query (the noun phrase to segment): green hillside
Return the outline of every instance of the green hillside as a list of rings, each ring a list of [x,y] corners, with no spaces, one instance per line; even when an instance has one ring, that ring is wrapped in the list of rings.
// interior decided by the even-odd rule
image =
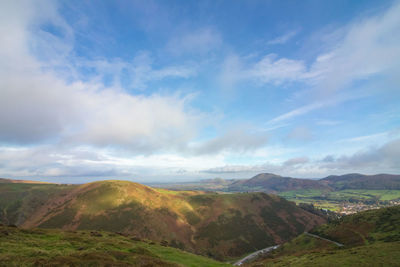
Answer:
[[[400,261],[400,206],[368,211],[344,217],[337,221],[317,227],[312,233],[324,238],[345,244],[342,248],[330,242],[304,234],[286,243],[265,258],[251,264],[251,266],[357,266],[397,266]]]
[[[67,230],[100,230],[118,232],[156,241],[191,252],[223,260],[231,259],[256,250],[289,240],[299,234],[325,222],[323,218],[308,212],[280,197],[263,193],[220,194],[195,191],[173,191],[162,189],[155,189],[139,184],[126,181],[101,181],[77,186],[53,185],[0,184],[0,221],[6,224],[15,224],[25,228],[55,228]]]
[[[140,241],[134,238],[109,232],[99,231],[69,231],[36,229],[26,230],[13,227],[0,226],[0,266],[167,266],[191,266],[196,267],[207,266],[231,266],[231,265],[218,262],[208,258],[188,253],[175,248],[167,247],[148,241]]]

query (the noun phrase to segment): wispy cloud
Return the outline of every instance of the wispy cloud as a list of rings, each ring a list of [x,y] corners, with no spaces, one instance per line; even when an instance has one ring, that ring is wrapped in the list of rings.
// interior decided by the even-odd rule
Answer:
[[[210,28],[202,28],[196,31],[186,32],[180,35],[174,36],[167,44],[167,50],[175,55],[179,55],[187,53],[201,55],[219,47],[222,43],[222,38],[220,34],[214,29]]]
[[[321,100],[317,102],[305,105],[298,108],[292,110],[276,117],[270,120],[269,120],[267,124],[271,125],[292,119],[296,117],[304,115],[318,109],[334,106],[341,103],[348,101],[362,98],[367,96],[369,94],[361,93],[352,95],[348,94],[342,94],[332,97],[327,100]]]
[[[369,135],[366,135],[354,137],[342,139],[337,141],[337,142],[341,143],[345,143],[362,142],[374,140],[378,139],[382,139],[384,137],[388,137],[390,132],[391,131],[385,131],[387,132],[382,132]]]
[[[179,65],[172,65],[155,68],[153,59],[150,52],[146,51],[139,51],[130,63],[118,58],[110,59],[102,58],[104,59],[85,60],[78,58],[72,58],[71,68],[76,67],[82,74],[78,75],[77,79],[91,79],[92,81],[103,82],[107,79],[109,85],[117,87],[122,87],[122,80],[126,83],[125,87],[142,90],[147,89],[149,83],[166,79],[186,79],[197,75],[196,68],[193,64]]]
[[[269,45],[284,44],[290,40],[300,32],[298,30],[294,30],[292,31],[287,32],[282,35],[278,36],[277,37],[273,39],[268,41],[267,44]]]
[[[280,58],[274,54],[269,54],[263,57],[262,59],[255,63],[248,63],[245,58],[232,54],[225,59],[222,68],[222,72],[220,76],[223,86],[234,87],[236,83],[243,82],[253,82],[253,83],[261,86],[266,84],[281,85],[286,83],[302,81],[306,71],[306,67],[303,61],[284,58]]]

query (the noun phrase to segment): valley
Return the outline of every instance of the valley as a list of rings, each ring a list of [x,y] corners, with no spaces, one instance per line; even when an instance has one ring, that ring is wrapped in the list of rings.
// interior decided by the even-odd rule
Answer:
[[[312,204],[319,209],[329,210],[337,213],[346,214],[350,214],[365,210],[374,209],[392,206],[400,204],[400,175],[379,174],[375,175],[349,174],[338,176],[330,176],[319,179],[304,179],[281,176],[269,173],[262,173],[248,179],[228,180],[224,180],[219,178],[204,180],[197,182],[176,184],[157,184],[153,186],[163,188],[167,188],[175,190],[202,190],[233,193],[234,192],[263,192],[276,194],[290,201],[298,203]]]
[[[99,230],[122,233],[142,239],[147,239],[198,254],[221,260],[234,259],[248,253],[270,246],[287,241],[301,233],[326,222],[326,218],[309,212],[278,196],[260,192],[248,193],[222,194],[200,191],[176,191],[157,189],[127,181],[101,181],[80,185],[73,185],[6,183],[0,184],[0,222],[18,226],[25,229],[38,228],[54,228],[72,231],[81,230]]]
[[[398,189],[381,189],[333,189],[335,185],[329,184],[330,189],[312,182],[291,180],[263,175],[263,179],[257,179],[250,182],[240,181],[241,186],[246,184],[246,191],[239,192],[238,181],[211,180],[206,183],[211,187],[215,183],[219,184],[218,190],[191,190],[193,185],[174,185],[175,189],[157,188],[127,181],[108,180],[84,184],[56,184],[0,180],[0,261],[13,265],[41,266],[65,264],[71,266],[107,264],[114,266],[228,266],[232,264],[243,266],[308,266],[315,263],[315,266],[323,266],[338,256],[344,265],[357,261],[362,254],[366,263],[374,261],[374,257],[389,255],[385,262],[392,266],[399,256],[397,252],[399,245],[400,206],[388,207],[383,205],[397,205]],[[368,211],[354,210],[355,214],[344,216],[322,210],[327,205],[332,205],[331,210],[339,211],[331,202],[345,209],[348,202],[357,206],[367,205]]]

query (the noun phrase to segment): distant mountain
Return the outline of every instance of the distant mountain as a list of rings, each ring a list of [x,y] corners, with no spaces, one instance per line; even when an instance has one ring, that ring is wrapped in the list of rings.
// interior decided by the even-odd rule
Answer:
[[[249,179],[242,179],[238,180],[232,179],[223,179],[219,178],[202,180],[195,182],[160,184],[152,185],[156,187],[177,190],[193,190],[214,191],[237,192],[255,192],[280,193],[289,191],[315,189],[326,191],[333,191],[349,189],[380,190],[400,190],[400,175],[382,174],[373,175],[351,174],[347,174],[339,176],[334,175],[319,179],[314,179],[285,177],[270,173],[261,173]]]
[[[356,173],[337,176],[333,175],[327,177],[320,180],[320,182],[332,187],[337,190],[352,189],[358,189],[381,190],[400,190],[400,175],[383,174],[369,175],[364,175]]]
[[[51,183],[37,181],[23,180],[16,180],[12,179],[0,178],[0,183],[19,183],[36,184],[49,184]]]
[[[231,184],[228,188],[228,191],[260,191],[274,193],[288,191],[292,190],[311,189],[329,189],[331,188],[324,183],[322,183],[317,180],[286,177],[281,176],[269,173],[263,173],[255,176],[249,179],[245,180],[240,180]]]
[[[339,176],[333,175],[318,180],[314,179],[283,177],[275,174],[267,173],[261,173],[249,179],[237,180],[226,187],[226,191],[241,192],[247,191],[252,192],[259,191],[271,193],[276,193],[295,190],[313,189],[317,189],[331,191],[338,190],[353,189],[376,190],[400,190],[400,175],[382,174],[373,175],[349,174]]]
[[[295,204],[277,196],[263,193],[222,194],[191,191],[173,191],[162,189],[155,189],[136,183],[125,181],[102,181],[80,185],[28,184],[0,184],[0,222],[19,225],[24,228],[59,228],[67,230],[104,230],[126,234],[165,243],[178,248],[219,259],[225,259],[239,256],[249,252],[291,239],[299,234],[325,222],[323,218],[299,208]]]

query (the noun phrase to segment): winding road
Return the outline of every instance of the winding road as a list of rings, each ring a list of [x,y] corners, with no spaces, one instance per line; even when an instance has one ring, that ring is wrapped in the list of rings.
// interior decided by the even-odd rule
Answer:
[[[279,246],[280,245],[276,245],[274,246],[268,247],[257,251],[245,257],[233,264],[233,265],[237,266],[241,266],[244,263],[251,260],[260,255],[263,254],[267,253],[278,248]]]
[[[251,260],[262,254],[265,254],[273,250],[277,249],[280,245],[276,245],[274,246],[268,247],[257,251],[252,253],[233,264],[235,266],[241,266],[242,264]],[[317,235],[306,232],[304,232],[304,234],[312,237],[320,239],[325,241],[330,242],[338,246],[339,247],[343,247],[344,245],[340,243],[321,237]]]
[[[306,232],[304,232],[304,234],[315,238],[320,238],[318,239],[324,240],[328,242],[334,243],[336,245],[340,247],[343,247],[344,245],[340,243],[336,242],[335,241],[324,238],[317,235]]]

